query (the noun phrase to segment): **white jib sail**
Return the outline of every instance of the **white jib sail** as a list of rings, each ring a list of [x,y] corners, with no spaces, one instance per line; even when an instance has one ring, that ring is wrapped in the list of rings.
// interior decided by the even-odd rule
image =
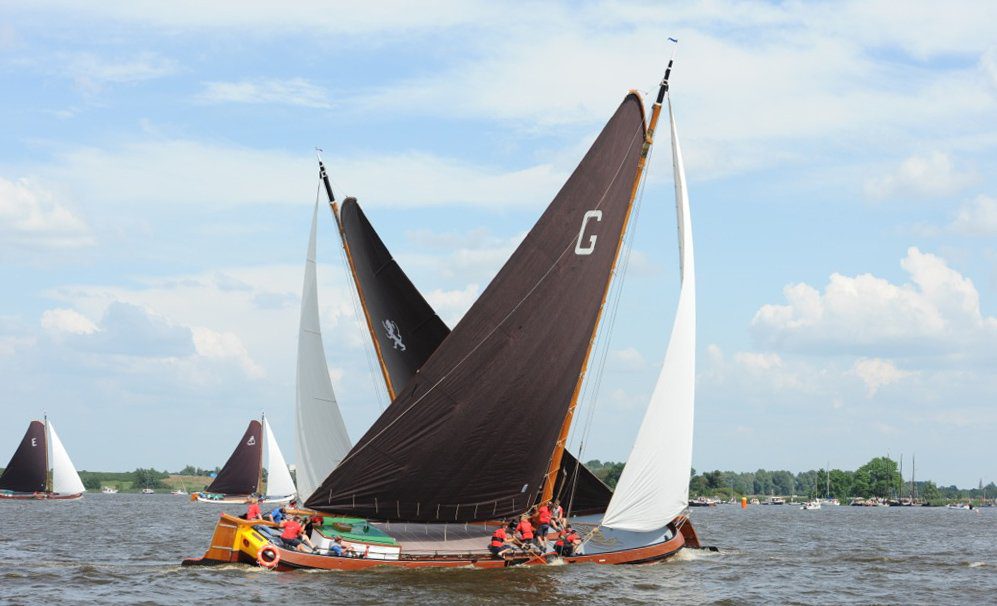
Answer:
[[[630,531],[649,531],[662,528],[687,507],[692,454],[695,376],[696,324],[695,309],[695,277],[692,233],[683,161],[670,99],[669,104],[679,238],[681,285],[678,304],[671,337],[660,374],[632,451],[620,478],[603,520],[603,526]]]
[[[264,418],[263,423],[268,461],[267,468],[267,480],[266,497],[284,497],[295,494],[296,490],[286,462],[278,445],[268,421]]]
[[[51,422],[47,422],[51,452],[51,458],[53,478],[53,492],[57,494],[70,495],[85,493],[85,487],[70,458],[57,434],[55,429]]]
[[[296,463],[296,477],[299,496],[306,500],[339,463],[351,447],[350,440],[337,403],[329,375],[320,329],[317,290],[316,261],[316,236],[318,212],[317,201],[312,221],[302,295],[298,349],[296,391],[297,454]]]

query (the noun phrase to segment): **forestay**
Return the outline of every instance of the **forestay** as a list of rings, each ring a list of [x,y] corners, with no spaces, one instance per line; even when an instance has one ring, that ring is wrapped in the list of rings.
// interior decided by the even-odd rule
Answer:
[[[641,99],[634,93],[627,96],[560,192],[502,269],[448,337],[347,456],[307,501],[308,507],[384,520],[441,521],[485,520],[520,513],[536,500],[579,377],[630,209],[632,187],[646,133]]]
[[[649,531],[662,528],[687,507],[692,451],[695,376],[696,314],[694,255],[691,224],[683,161],[670,99],[669,105],[680,251],[681,285],[677,310],[670,340],[661,371],[632,451],[620,478],[602,524],[607,527],[633,531]]]
[[[48,420],[48,430],[52,454],[52,464],[53,492],[62,495],[73,495],[85,492],[85,488],[82,481],[60,439],[52,423]]]
[[[299,329],[296,384],[296,467],[297,493],[306,499],[319,483],[333,470],[350,448],[350,440],[337,403],[329,375],[320,328],[317,289],[316,258],[316,237],[318,213],[318,201],[313,212],[303,285]]]

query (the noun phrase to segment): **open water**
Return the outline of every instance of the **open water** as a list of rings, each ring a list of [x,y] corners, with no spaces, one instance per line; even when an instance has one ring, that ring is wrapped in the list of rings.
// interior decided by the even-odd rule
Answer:
[[[194,503],[181,496],[89,494],[77,502],[0,502],[0,604],[179,604],[215,603],[374,604],[630,604],[670,603],[687,604],[997,604],[997,508],[968,511],[939,509],[827,507],[818,511],[804,511],[792,506],[752,506],[745,510],[733,505],[692,510],[692,517],[704,543],[718,546],[721,552],[686,551],[667,562],[642,566],[552,566],[497,570],[322,572],[277,573],[239,565],[181,569],[181,558],[203,554],[221,507]]]

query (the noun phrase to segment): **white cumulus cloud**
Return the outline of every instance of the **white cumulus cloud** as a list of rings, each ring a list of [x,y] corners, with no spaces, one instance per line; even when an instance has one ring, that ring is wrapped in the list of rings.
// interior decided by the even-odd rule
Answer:
[[[46,310],[41,317],[41,323],[42,327],[49,331],[56,333],[66,333],[78,335],[87,335],[95,333],[99,330],[96,324],[91,320],[82,314],[72,309],[60,308]]]
[[[981,195],[973,200],[961,206],[949,227],[951,231],[962,235],[983,236],[997,236],[997,199],[985,195]]]
[[[59,202],[53,193],[29,179],[20,179],[13,181],[0,177],[0,242],[11,244],[50,248],[72,248],[91,245],[94,241],[87,224],[64,204]]]
[[[865,383],[867,390],[867,397],[873,397],[880,387],[892,384],[912,375],[913,373],[899,369],[892,362],[879,358],[861,358],[854,363],[853,372]]]
[[[248,377],[253,378],[263,378],[266,374],[264,369],[251,358],[245,346],[237,335],[231,332],[217,332],[201,326],[192,328],[194,346],[198,355],[209,358],[224,359],[231,358],[238,362]]]
[[[752,331],[758,341],[771,347],[820,354],[836,354],[844,352],[871,354],[887,352],[918,351],[925,355],[953,352],[991,351],[997,342],[997,319],[981,314],[979,294],[971,280],[947,265],[942,258],[911,247],[900,265],[909,274],[911,282],[899,285],[867,273],[851,277],[835,273],[831,277],[823,293],[808,284],[789,285],[783,290],[788,302],[784,305],[768,304],[761,307],[752,320]]]
[[[865,186],[866,195],[876,199],[884,199],[902,197],[919,197],[923,198],[940,197],[956,193],[977,180],[977,175],[972,170],[960,170],[948,154],[936,151],[928,154],[912,156],[906,159],[893,171],[885,175],[868,180]]]

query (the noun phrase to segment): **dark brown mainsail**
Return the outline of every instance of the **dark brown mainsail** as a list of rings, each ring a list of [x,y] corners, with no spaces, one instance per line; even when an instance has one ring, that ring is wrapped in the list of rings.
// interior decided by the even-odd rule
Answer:
[[[36,420],[31,422],[21,442],[0,478],[0,490],[29,493],[46,491],[47,465],[47,447],[45,427],[44,423]]]
[[[355,198],[349,197],[344,200],[337,216],[344,244],[349,249],[354,281],[368,317],[368,324],[374,331],[372,338],[377,340],[377,350],[386,370],[385,377],[389,393],[399,393],[449,334],[450,330],[404,272],[385,245]],[[613,492],[587,468],[577,463],[573,456],[567,454],[561,463],[555,493],[570,510],[585,514],[605,511]]]
[[[536,500],[580,373],[630,207],[632,188],[646,132],[641,98],[632,93],[626,97],[549,207],[473,306],[416,375],[307,502],[308,507],[384,520],[435,521],[477,521],[520,513]]]
[[[262,426],[259,420],[252,420],[237,447],[211,484],[206,488],[205,492],[228,495],[249,495],[258,492],[263,460],[262,449]]]

